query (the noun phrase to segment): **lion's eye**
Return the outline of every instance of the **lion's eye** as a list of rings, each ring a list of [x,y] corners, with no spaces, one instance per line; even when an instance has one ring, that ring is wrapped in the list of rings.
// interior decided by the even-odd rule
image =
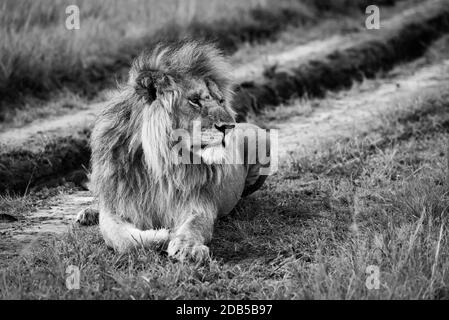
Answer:
[[[199,101],[196,99],[189,99],[188,101],[190,105],[191,105],[196,108],[200,108],[201,107]]]

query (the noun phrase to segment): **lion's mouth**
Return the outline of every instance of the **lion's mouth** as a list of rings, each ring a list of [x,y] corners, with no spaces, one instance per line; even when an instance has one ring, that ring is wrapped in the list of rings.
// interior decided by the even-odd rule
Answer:
[[[190,143],[189,146],[191,150],[195,150],[196,148],[203,149],[221,146],[226,148],[226,137],[229,132],[236,126],[234,125],[229,125],[214,125],[214,128],[205,129],[201,130],[201,135],[196,137],[192,137],[189,139]],[[178,138],[172,141],[172,147],[178,144],[183,142],[183,136],[178,136]]]
[[[235,127],[235,125],[223,124],[221,125],[214,125],[215,129],[207,129],[202,131],[201,134],[201,149],[204,149],[210,147],[222,146],[225,147],[225,137],[227,133]]]
[[[200,145],[202,149],[209,147],[218,146],[223,144],[224,142],[224,137],[225,137],[224,133],[218,131],[211,129],[213,130],[205,130],[201,132],[201,143]]]

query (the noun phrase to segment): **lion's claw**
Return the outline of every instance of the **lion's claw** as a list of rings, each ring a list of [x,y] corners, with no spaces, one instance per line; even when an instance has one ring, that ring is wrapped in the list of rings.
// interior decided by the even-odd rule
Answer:
[[[201,262],[206,261],[210,259],[209,248],[201,243],[196,242],[177,238],[174,239],[172,239],[168,245],[167,251],[168,255],[180,261],[186,261],[188,260],[196,262]]]

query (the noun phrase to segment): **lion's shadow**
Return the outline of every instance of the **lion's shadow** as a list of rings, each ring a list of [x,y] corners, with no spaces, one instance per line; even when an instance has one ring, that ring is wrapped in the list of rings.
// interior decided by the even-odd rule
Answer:
[[[219,219],[215,226],[214,236],[210,246],[212,255],[217,259],[227,263],[240,263],[256,259],[271,260],[283,254],[282,250],[276,249],[276,245],[271,245],[284,235],[285,227],[287,223],[290,230],[296,230],[300,233],[308,219],[313,217],[316,206],[323,206],[323,200],[305,196],[303,191],[289,191],[288,197],[283,194],[265,190],[240,201],[236,208],[227,216]]]

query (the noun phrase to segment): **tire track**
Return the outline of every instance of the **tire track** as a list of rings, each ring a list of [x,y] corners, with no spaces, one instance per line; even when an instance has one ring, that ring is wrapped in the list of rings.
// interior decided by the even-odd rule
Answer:
[[[241,120],[245,119],[246,115],[251,112],[257,114],[266,107],[279,105],[286,102],[293,97],[322,97],[329,90],[341,90],[349,88],[356,81],[375,77],[378,73],[388,71],[398,64],[411,61],[423,55],[428,47],[443,34],[449,31],[449,3],[445,1],[432,1],[415,9],[411,9],[400,17],[393,18],[385,24],[379,35],[342,50],[336,50],[322,59],[313,60],[305,64],[284,70],[274,71],[262,81],[242,83],[237,92],[235,99],[235,108],[238,112]]]
[[[273,127],[279,129],[279,145],[278,149],[280,158],[286,160],[298,154],[309,152],[317,149],[322,145],[334,140],[358,135],[378,129],[384,124],[385,118],[392,117],[401,112],[419,109],[428,99],[432,101],[439,98],[446,97],[449,92],[449,59],[442,64],[422,68],[410,76],[401,76],[383,81],[374,91],[365,91],[355,94],[350,94],[342,98],[328,99],[323,107],[317,109],[306,117],[300,116],[291,117],[286,121],[278,122],[274,121],[269,124]]]

